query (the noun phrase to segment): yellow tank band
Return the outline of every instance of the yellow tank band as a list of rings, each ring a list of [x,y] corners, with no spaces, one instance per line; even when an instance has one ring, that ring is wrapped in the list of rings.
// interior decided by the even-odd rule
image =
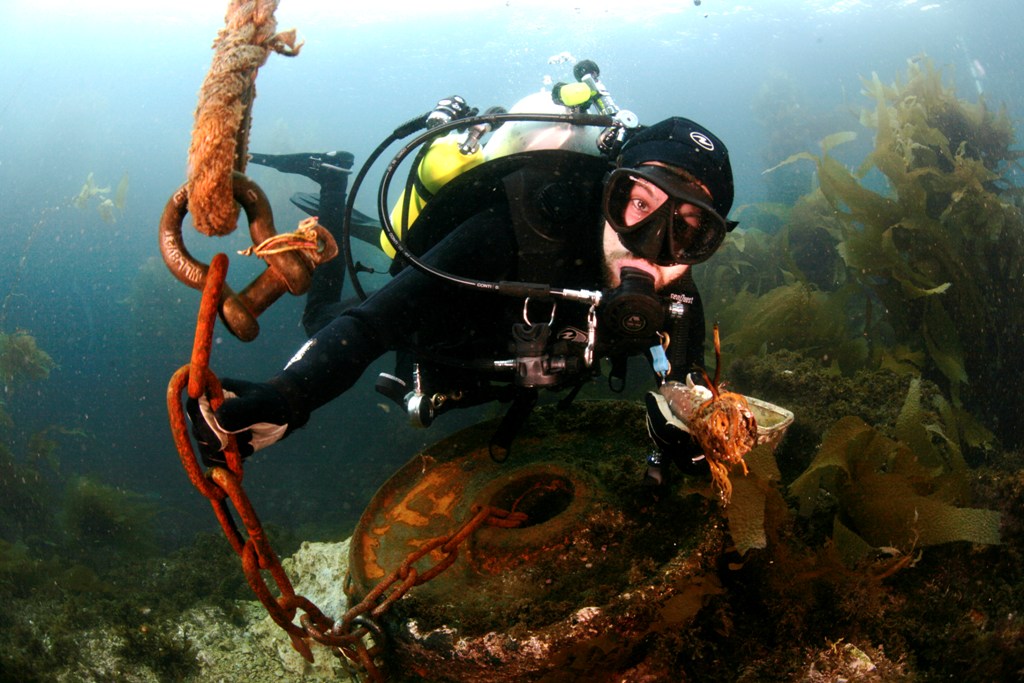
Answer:
[[[482,163],[485,159],[481,148],[467,155],[460,152],[461,136],[450,135],[433,142],[417,171],[422,189],[410,188],[411,194],[407,224],[411,227],[428,201],[420,194],[421,190],[428,199],[450,181],[462,173]],[[391,221],[400,237],[404,233],[401,217],[402,205],[405,195],[405,190],[391,211]],[[390,258],[394,258],[395,251],[383,231],[380,237],[381,247]]]
[[[451,136],[436,141],[431,145],[418,170],[420,180],[430,193],[435,193],[448,182],[465,171],[477,165],[483,161],[483,155],[478,151],[469,155],[462,154],[459,148],[460,140]]]

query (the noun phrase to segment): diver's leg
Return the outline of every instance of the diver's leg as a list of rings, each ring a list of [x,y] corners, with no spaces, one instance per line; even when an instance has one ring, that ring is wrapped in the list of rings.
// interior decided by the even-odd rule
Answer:
[[[302,324],[307,336],[312,336],[347,308],[339,300],[346,272],[344,259],[340,254],[331,261],[317,267],[313,274],[302,317]]]
[[[340,252],[334,259],[319,266],[314,270],[307,296],[302,318],[302,324],[308,336],[312,336],[332,320],[343,312],[345,308],[340,302],[346,271],[344,255]],[[328,229],[342,248],[341,237],[347,186],[347,174],[338,173],[325,178],[321,185],[319,224]]]
[[[323,153],[270,154],[249,153],[249,161],[255,164],[266,166],[285,173],[302,175],[309,178],[319,184],[324,184],[332,176],[339,173],[348,174],[354,162],[354,157],[351,153],[343,151],[332,151]]]

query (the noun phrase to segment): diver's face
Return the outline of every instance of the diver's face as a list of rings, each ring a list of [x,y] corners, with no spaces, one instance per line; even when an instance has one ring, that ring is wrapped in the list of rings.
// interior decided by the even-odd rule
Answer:
[[[616,229],[605,219],[603,236],[605,279],[611,288],[622,284],[620,273],[624,267],[638,268],[647,272],[654,278],[654,290],[660,290],[680,278],[689,269],[690,265],[680,263],[661,265],[635,254],[623,245],[620,235],[622,228],[640,224],[649,218],[653,212],[665,207],[670,198],[666,191],[654,184],[639,178],[631,184],[625,203],[621,225]],[[675,220],[691,229],[699,229],[700,209],[691,204],[674,204]],[[665,164],[655,163],[650,165],[668,168]],[[700,187],[707,192],[707,187]]]
[[[626,266],[643,269],[651,275],[657,290],[680,278],[692,264],[708,259],[722,245],[728,222],[718,214],[711,204],[712,198],[707,186],[681,171],[663,163],[649,162],[636,167],[614,169],[605,179],[601,208],[605,217],[603,241],[605,265],[608,283],[613,287],[620,285],[620,271]]]

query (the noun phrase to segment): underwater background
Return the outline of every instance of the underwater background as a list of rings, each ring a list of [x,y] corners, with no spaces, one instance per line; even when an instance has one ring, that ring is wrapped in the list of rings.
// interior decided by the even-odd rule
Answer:
[[[977,681],[1024,672],[1021,615],[1020,568],[1020,373],[1024,368],[1024,258],[1019,127],[1024,117],[1022,10],[1017,0],[778,0],[624,3],[593,1],[360,4],[281,0],[277,28],[297,28],[305,46],[295,59],[273,55],[259,71],[249,150],[271,154],[347,150],[359,165],[394,128],[455,93],[481,109],[512,103],[556,81],[572,81],[572,60],[593,59],[617,103],[649,123],[677,114],[699,121],[727,142],[734,170],[739,231],[696,275],[711,319],[720,320],[736,388],[785,405],[798,414],[791,445],[778,456],[792,504],[813,521],[806,497],[824,475],[812,465],[829,428],[849,414],[886,438],[923,450],[960,490],[958,507],[1002,510],[1002,555],[980,555],[973,570],[982,577],[1007,571],[1003,606],[985,616],[986,660],[1000,660],[997,669],[974,669],[969,655],[952,664],[905,643],[897,658],[925,681],[954,675]],[[177,599],[246,598],[244,579],[205,500],[188,484],[168,429],[165,396],[169,376],[188,360],[199,294],[172,279],[159,257],[156,227],[168,197],[183,183],[197,93],[211,62],[210,45],[223,24],[224,3],[13,2],[0,7],[6,37],[0,48],[0,470],[0,594],[28,614],[30,597],[44,593],[54,630],[44,638],[12,609],[0,617],[0,680],[54,680],[77,635],[108,617],[134,624],[133,576],[165,568],[145,589]],[[308,426],[246,464],[246,488],[283,556],[304,540],[343,540],[378,487],[418,449],[494,410],[447,416],[429,431],[416,431],[372,389],[373,369],[351,392],[318,412]],[[303,341],[300,298],[286,297],[260,318],[261,335],[246,345],[218,326],[211,365],[217,375],[262,380],[284,364]],[[191,650],[135,631],[132,648],[161,681],[200,677]],[[269,194],[279,232],[305,217],[287,199],[295,191],[316,191],[311,181],[250,164],[247,173]],[[186,245],[203,262],[219,250],[232,255],[228,283],[249,283],[263,265],[234,254],[248,245],[245,229],[217,240],[186,231]],[[968,530],[919,542],[924,546],[954,540],[965,557],[993,538]],[[846,510],[846,522],[872,547],[893,545],[871,537],[871,512]],[[369,176],[355,208],[373,216],[380,164]],[[374,249],[356,244],[356,260],[381,264]],[[925,436],[899,428],[900,418],[929,426]],[[988,499],[964,490],[982,480]],[[862,394],[822,391],[830,382]],[[386,276],[364,278],[371,289]],[[905,232],[886,232],[902,219]]]

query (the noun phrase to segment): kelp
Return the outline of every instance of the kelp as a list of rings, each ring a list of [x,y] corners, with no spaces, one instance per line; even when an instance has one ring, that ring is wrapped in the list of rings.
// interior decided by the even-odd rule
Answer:
[[[1020,283],[1024,275],[1024,218],[1020,205],[1021,190],[1011,179],[1022,153],[1013,149],[1016,133],[1005,110],[992,111],[983,100],[973,103],[960,99],[927,57],[910,60],[905,78],[887,86],[876,74],[862,83],[873,105],[863,111],[859,121],[875,131],[874,148],[854,170],[838,159],[836,150],[858,138],[857,132],[843,131],[822,139],[819,154],[795,153],[767,172],[801,161],[813,162],[820,187],[810,205],[822,208],[816,197],[824,201],[830,215],[816,219],[818,240],[833,239],[834,252],[816,248],[815,277],[796,257],[789,242],[789,271],[795,279],[827,292],[818,307],[833,316],[841,302],[848,310],[845,339],[862,338],[866,344],[863,362],[942,380],[955,406],[965,405],[986,421],[1002,427],[1000,436],[1014,443],[1024,438],[1016,429],[1022,400],[1005,379],[1024,372],[1024,308]],[[789,349],[821,349],[818,325],[809,325],[806,341],[785,339]],[[845,301],[834,303],[826,275],[838,268],[844,273],[836,278],[837,292],[850,285],[857,291],[844,293]],[[797,218],[794,210],[786,239],[809,217]]]
[[[999,544],[1000,515],[995,511],[969,508],[969,470],[963,457],[956,414],[944,400],[939,399],[934,411],[924,410],[920,400],[920,380],[913,379],[895,427],[895,439],[884,435],[854,415],[839,420],[828,431],[810,467],[789,486],[789,494],[798,500],[800,514],[807,518],[816,512],[823,498],[837,503],[833,526],[833,540],[842,556],[851,559],[863,558],[870,550],[895,548],[906,554],[915,548],[958,541],[986,544]]]
[[[8,393],[27,381],[45,380],[56,365],[52,358],[37,345],[35,338],[26,331],[19,330],[9,334],[0,332],[0,380],[5,386]]]
[[[0,442],[0,539],[12,543],[23,542],[30,537],[52,531],[52,510],[53,506],[52,491],[43,472],[21,461],[10,448]]]
[[[26,331],[18,330],[12,333],[0,332],[0,381],[4,385],[0,403],[0,433],[4,437],[0,444],[0,540],[12,543],[18,543],[38,534],[45,534],[52,530],[50,510],[53,506],[51,485],[55,462],[53,452],[47,445],[48,428],[30,436],[27,445],[21,438],[10,412],[17,403],[18,389],[28,382],[45,380],[56,365],[50,356],[38,346],[34,337]]]
[[[774,203],[747,205],[738,208],[731,214],[739,220],[740,226],[730,233],[714,258],[708,262],[697,267],[702,281],[709,292],[726,292],[747,291],[759,296],[779,286],[804,282],[825,290],[832,290],[846,281],[845,269],[837,266],[836,245],[841,235],[841,226],[819,190],[800,198],[793,206]]]
[[[78,439],[87,436],[81,431],[52,425],[29,435],[25,440],[16,433],[8,436],[10,446],[0,443],[0,539],[10,542],[24,542],[45,539],[51,540],[57,533],[58,523],[57,516],[60,510],[60,490],[64,485],[60,462],[61,442],[68,438]]]
[[[55,474],[60,474],[60,460],[59,456],[60,446],[59,437],[87,440],[91,437],[86,431],[80,428],[70,428],[55,424],[46,427],[34,433],[30,436],[26,445],[26,461],[39,471],[47,470]]]
[[[757,295],[765,293],[784,281],[784,272],[776,266],[779,262],[777,257],[781,246],[774,243],[767,234],[756,229],[737,228],[733,233],[729,234],[715,258],[708,262],[699,266],[702,281],[708,292],[723,293],[741,291],[745,290]],[[710,305],[718,301],[709,301]]]
[[[793,208],[788,221],[779,235],[783,247],[784,263],[788,264],[793,279],[799,279],[824,291],[832,291],[846,284],[849,279],[840,259],[837,246],[842,236],[842,226],[821,191],[813,191],[800,199]]]
[[[117,554],[143,555],[152,553],[156,548],[154,528],[157,506],[140,495],[126,490],[109,486],[91,477],[80,476],[68,484],[62,508],[61,523],[78,562],[93,567],[106,567],[118,560]]]
[[[748,475],[733,479],[731,501],[725,512],[733,545],[737,553],[744,556],[748,550],[765,548],[768,542],[767,529],[778,522],[770,520],[770,506],[779,498],[777,483],[782,476],[770,446],[757,446],[748,453],[745,459],[749,469]]]
[[[802,197],[793,207],[770,204],[765,207],[742,207],[743,224],[753,226],[732,232],[715,259],[700,266],[696,276],[707,293],[705,307],[712,318],[720,320],[730,334],[722,341],[731,359],[785,348],[818,358],[847,374],[868,366],[869,345],[863,335],[850,331],[851,323],[863,324],[867,306],[858,288],[853,286],[836,248],[841,235],[842,225],[819,190]],[[775,233],[763,228],[774,226]]]
[[[124,172],[111,199],[111,190],[109,186],[101,187],[97,185],[94,179],[94,173],[90,172],[78,194],[71,199],[71,203],[76,209],[85,210],[94,205],[98,213],[104,222],[115,223],[118,217],[123,215],[126,205],[128,186],[128,174]]]
[[[793,283],[779,286],[758,297],[747,291],[742,291],[735,295],[731,303],[716,314],[725,328],[735,330],[722,341],[730,354],[740,357],[774,351],[783,348],[803,353],[816,358],[840,371],[850,372],[864,364],[868,349],[863,337],[849,338],[846,331],[850,315],[849,309],[850,297],[855,291],[847,288],[829,294],[805,282],[798,281]]]
[[[9,405],[0,400],[0,431],[4,438],[0,443],[0,550],[12,548],[32,562],[49,562],[51,557],[60,557],[54,567],[63,567],[63,560],[77,556],[79,564],[88,563],[99,565],[116,560],[112,553],[145,552],[156,544],[152,522],[156,507],[138,495],[116,489],[89,478],[77,478],[69,484],[61,468],[61,450],[68,440],[85,441],[90,437],[84,430],[53,423],[28,433],[17,423],[19,402],[18,391],[25,383],[46,381],[56,364],[28,331],[18,330],[11,333],[0,332],[0,376]],[[0,575],[0,589],[6,585]]]

